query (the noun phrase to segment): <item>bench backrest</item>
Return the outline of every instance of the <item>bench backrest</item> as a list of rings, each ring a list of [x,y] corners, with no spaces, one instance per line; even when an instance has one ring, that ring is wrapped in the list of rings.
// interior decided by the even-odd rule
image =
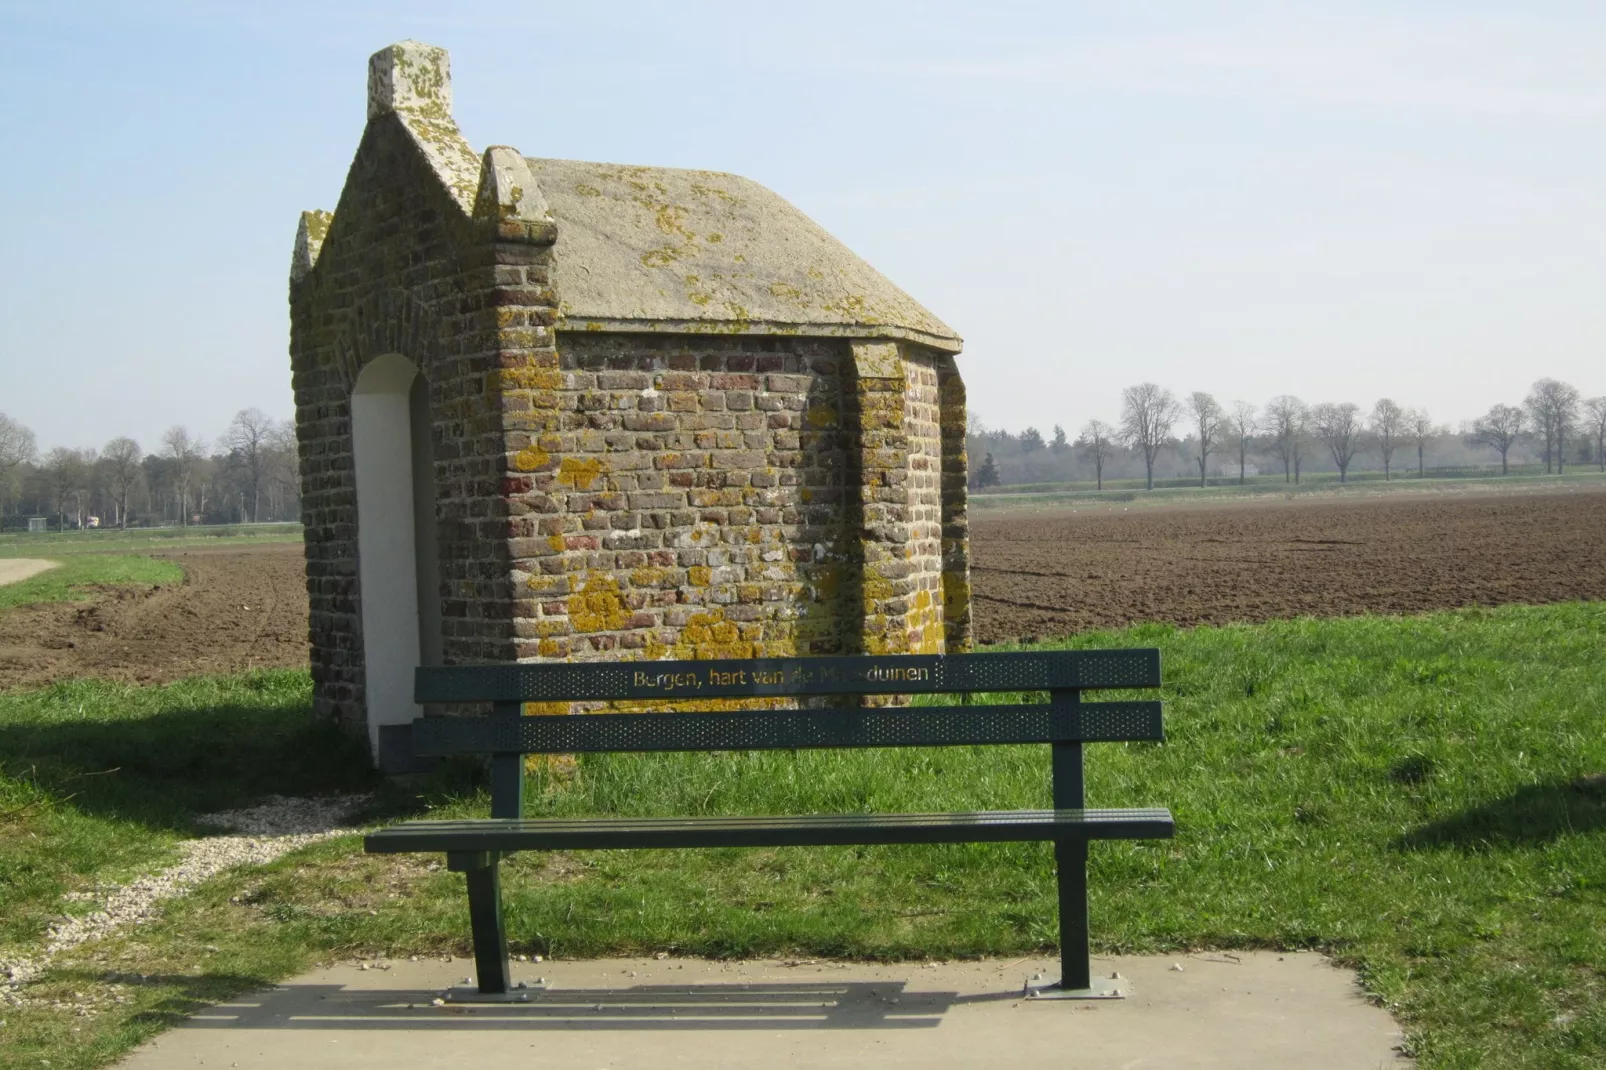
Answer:
[[[688,751],[1051,743],[1054,808],[1084,806],[1082,742],[1162,740],[1161,702],[1153,701],[1080,702],[1083,690],[1158,688],[1161,682],[1159,650],[1119,650],[681,661],[523,664],[418,668],[414,699],[421,704],[491,703],[492,717],[424,717],[413,722],[413,747],[418,755],[491,754],[492,817],[514,818],[522,814],[522,754],[633,751]],[[995,692],[1049,692],[1046,703],[789,709],[701,710],[684,705],[702,699]],[[521,716],[524,702],[602,700],[666,704],[660,713],[604,712],[535,717]]]
[[[426,756],[472,753],[566,753],[628,751],[782,749],[830,747],[923,746],[1071,741],[1163,739],[1160,702],[1129,701],[1081,704],[1082,690],[1155,688],[1160,685],[1160,652],[1150,649],[918,656],[790,658],[735,660],[526,664],[419,668],[415,680],[415,700],[421,703],[491,703],[500,715],[489,718],[429,717],[414,723],[414,751]],[[1047,690],[1051,703],[834,709],[705,711],[683,705],[702,699],[993,692]],[[581,714],[558,717],[520,717],[522,702],[585,700],[645,701],[680,700],[662,712]]]

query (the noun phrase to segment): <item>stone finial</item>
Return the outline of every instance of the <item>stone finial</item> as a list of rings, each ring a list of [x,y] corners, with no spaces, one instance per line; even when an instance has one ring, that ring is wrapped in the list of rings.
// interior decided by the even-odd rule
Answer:
[[[445,49],[407,39],[374,53],[369,59],[367,109],[368,119],[392,111],[419,111],[431,113],[437,117],[450,117],[452,108],[449,55]]]
[[[452,117],[449,57],[444,48],[407,40],[388,47],[370,56],[367,111],[369,124],[387,115],[394,115],[408,132],[452,198],[467,216],[472,212],[479,179],[480,159],[467,143]]]
[[[518,237],[524,240],[547,242],[555,239],[556,229],[547,203],[526,160],[516,149],[505,146],[492,146],[486,150],[481,163],[479,182],[473,214],[477,218],[493,221],[499,224],[499,231],[506,231],[505,237]]]
[[[333,219],[332,213],[321,210],[302,211],[297,229],[290,272],[291,282],[298,282],[312,270],[318,259],[323,243]]]

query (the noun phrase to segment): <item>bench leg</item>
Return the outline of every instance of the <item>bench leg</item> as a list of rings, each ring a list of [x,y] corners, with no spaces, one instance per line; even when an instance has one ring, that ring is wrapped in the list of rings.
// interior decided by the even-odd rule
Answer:
[[[1061,840],[1054,843],[1057,874],[1060,952],[1062,963],[1060,988],[1070,990],[1090,989],[1091,985],[1090,947],[1087,890],[1087,871],[1088,843],[1084,840]]]
[[[1124,997],[1126,983],[1092,976],[1090,953],[1087,882],[1088,840],[1055,840],[1055,855],[1057,875],[1061,976],[1057,984],[1029,988],[1029,995],[1035,998],[1062,999],[1107,999]]]
[[[509,958],[500,901],[499,856],[496,852],[448,853],[448,870],[463,872],[466,876],[479,996],[505,996],[510,992],[511,982]]]
[[[1109,982],[1091,977],[1087,882],[1088,841],[1084,839],[1055,840],[1055,849],[1062,970],[1060,983],[1030,990],[1035,997],[1071,999],[1120,998],[1123,992]],[[1053,806],[1057,810],[1075,810],[1085,807],[1085,787],[1082,743],[1079,739],[1053,742],[1051,749]],[[1073,710],[1080,706],[1080,692],[1073,690],[1055,690],[1050,695],[1051,706]]]

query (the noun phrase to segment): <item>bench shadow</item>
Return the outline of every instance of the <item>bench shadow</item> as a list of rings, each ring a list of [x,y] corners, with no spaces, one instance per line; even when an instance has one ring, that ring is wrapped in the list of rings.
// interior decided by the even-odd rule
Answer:
[[[426,990],[349,988],[338,984],[287,984],[215,1004],[184,1020],[180,1028],[319,1030],[405,1029],[429,1031],[659,1030],[914,1029],[937,1027],[947,1011],[956,1005],[1023,998],[1019,991],[966,995],[948,991],[911,991],[904,981],[716,984],[646,985],[612,988],[554,988],[532,991],[530,1003],[434,1005],[435,992]]]
[[[1502,797],[1439,820],[1422,825],[1398,838],[1393,845],[1398,849],[1415,850],[1447,847],[1471,850],[1495,847],[1543,844],[1568,833],[1585,832],[1606,828],[1606,774],[1593,774],[1567,782],[1527,786]]]

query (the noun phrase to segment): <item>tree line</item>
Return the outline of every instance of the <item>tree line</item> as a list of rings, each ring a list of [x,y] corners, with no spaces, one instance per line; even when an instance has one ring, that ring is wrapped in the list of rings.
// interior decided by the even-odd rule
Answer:
[[[1400,459],[1413,460],[1418,477],[1426,474],[1429,450],[1452,463],[1490,463],[1497,456],[1502,474],[1509,474],[1513,460],[1529,456],[1547,472],[1564,472],[1568,464],[1589,464],[1606,473],[1606,396],[1585,398],[1573,385],[1546,377],[1535,382],[1520,404],[1498,403],[1456,432],[1436,424],[1424,408],[1406,408],[1390,398],[1380,398],[1367,411],[1351,401],[1308,404],[1293,395],[1279,395],[1260,406],[1238,400],[1225,407],[1213,395],[1198,390],[1181,397],[1150,381],[1124,389],[1118,421],[1088,420],[1074,441],[1057,424],[1048,440],[1033,426],[1016,434],[988,428],[973,416],[969,430],[973,487],[1066,478],[1073,465],[1101,489],[1106,475],[1140,471],[1151,490],[1157,473],[1188,471],[1204,487],[1213,473],[1243,483],[1263,469],[1280,470],[1287,482],[1297,483],[1312,467],[1335,472],[1346,483],[1358,457],[1375,457],[1386,480],[1394,477]]]
[[[41,453],[33,431],[0,412],[0,528],[22,525],[22,517],[53,518],[56,530],[102,526],[126,527],[171,524],[252,522],[300,518],[297,449],[293,425],[250,408],[239,411],[213,446],[181,425],[166,430],[156,451],[147,453],[134,439],[118,435],[98,449],[57,447]]]

